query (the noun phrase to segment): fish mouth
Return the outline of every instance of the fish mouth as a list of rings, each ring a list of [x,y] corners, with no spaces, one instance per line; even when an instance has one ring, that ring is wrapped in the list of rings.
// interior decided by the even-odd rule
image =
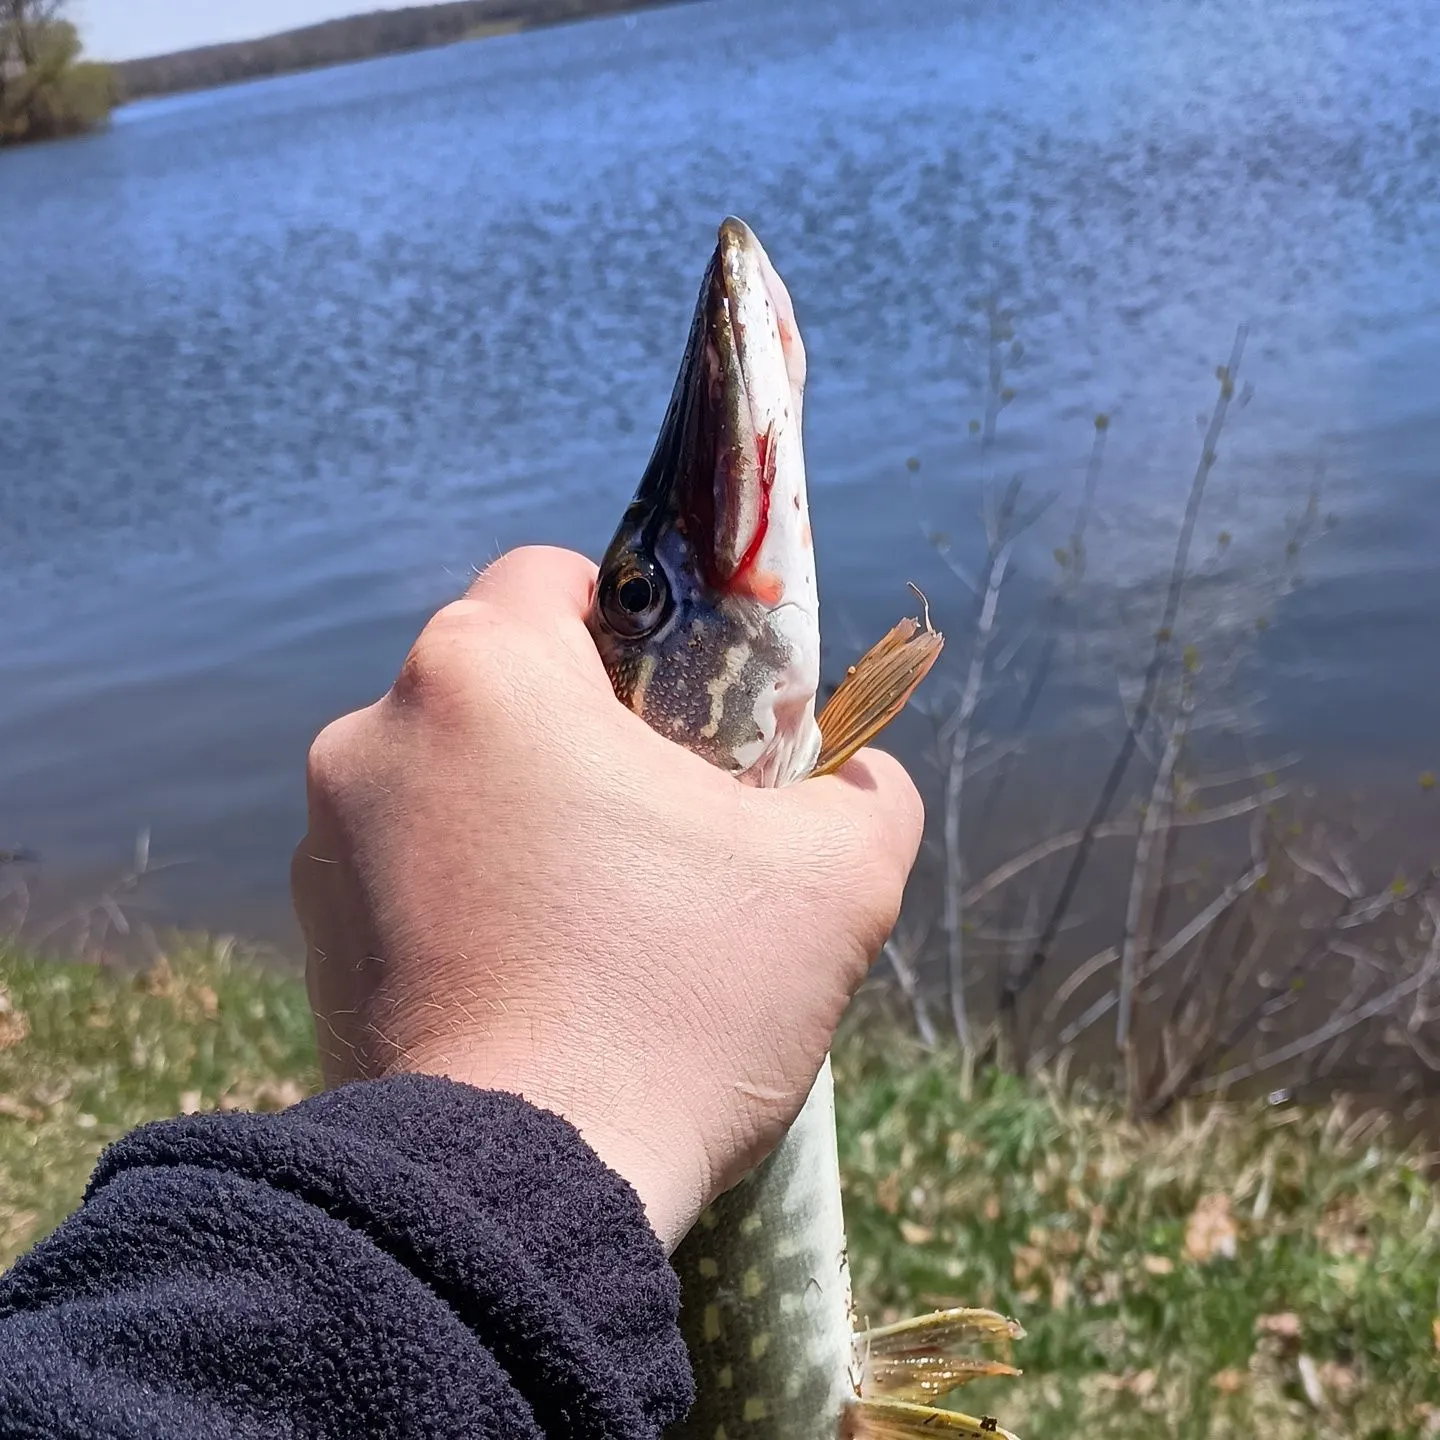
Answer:
[[[759,240],[744,221],[732,216],[722,221],[709,273],[708,307],[710,327],[727,383],[743,394],[749,406],[750,435],[763,434],[774,417],[766,414],[764,406],[787,392],[798,408],[804,390],[805,356],[790,296]]]
[[[744,221],[730,215],[719,226],[716,245],[705,272],[671,400],[634,502],[653,538],[660,528],[673,528],[684,538],[700,573],[711,588],[725,594],[745,585],[765,543],[775,493],[781,428],[799,427],[805,375],[805,357],[790,297],[757,237]]]

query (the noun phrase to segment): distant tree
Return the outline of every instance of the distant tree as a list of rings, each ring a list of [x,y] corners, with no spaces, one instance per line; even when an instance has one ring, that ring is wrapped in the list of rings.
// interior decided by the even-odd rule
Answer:
[[[64,17],[70,0],[0,0],[0,145],[80,133],[100,126],[107,122],[115,96],[109,66],[79,60],[82,44],[76,27]]]

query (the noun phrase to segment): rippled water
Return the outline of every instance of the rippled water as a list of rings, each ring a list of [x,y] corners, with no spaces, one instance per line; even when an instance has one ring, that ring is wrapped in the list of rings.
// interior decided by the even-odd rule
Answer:
[[[963,661],[970,605],[920,535],[921,514],[950,531],[969,564],[982,558],[973,420],[985,405],[985,297],[1009,307],[1020,342],[992,468],[1063,498],[1019,551],[1013,614],[1045,587],[1079,490],[1096,412],[1113,417],[1089,551],[1091,668],[1069,693],[1090,711],[1115,713],[1114,662],[1137,668],[1215,388],[1212,371],[1246,323],[1249,403],[1234,411],[1202,517],[1200,551],[1235,537],[1195,595],[1188,634],[1241,633],[1263,611],[1272,622],[1254,655],[1263,739],[1305,751],[1316,770],[1401,788],[1440,757],[1440,562],[1440,61],[1429,0],[1160,3],[1043,0],[1010,9],[919,0],[709,0],[700,4],[131,107],[104,137],[0,155],[0,842],[33,844],[59,873],[100,873],[149,825],[157,854],[187,862],[166,883],[167,914],[283,935],[288,854],[302,827],[304,747],[325,719],[382,691],[422,619],[501,548],[540,540],[599,553],[649,451],[717,219],[732,210],[754,223],[793,291],[812,361],[806,425],[829,642],[844,660],[906,607],[905,578],[925,583]],[[1275,608],[1263,587],[1315,482],[1339,524],[1303,554],[1304,585]]]

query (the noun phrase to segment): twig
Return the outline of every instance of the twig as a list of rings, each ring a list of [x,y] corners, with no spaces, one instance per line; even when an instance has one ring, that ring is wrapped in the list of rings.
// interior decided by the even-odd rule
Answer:
[[[1047,838],[1000,865],[964,891],[963,902],[968,909],[1036,864],[1081,844],[1088,833],[1093,841],[1134,836],[1139,833],[1141,821],[1135,817],[1107,822],[1090,829],[1074,829]],[[1278,785],[1242,799],[1204,810],[1174,816],[1170,824],[1176,828],[1190,828],[1218,823],[1241,816],[1277,802],[1289,793],[1290,786]]]
[[[1143,824],[1137,842],[1126,911],[1117,1012],[1116,1049],[1131,1074],[1130,1051],[1135,986],[1150,939],[1150,908],[1154,887],[1152,857],[1158,846],[1163,847],[1173,807],[1173,777],[1194,705],[1193,689],[1187,686],[1157,770]]]
[[[951,1011],[957,1039],[968,1049],[970,1042],[969,1022],[965,991],[962,881],[964,868],[960,832],[961,802],[975,711],[978,707],[988,648],[992,638],[1000,593],[1013,549],[1013,539],[1005,539],[994,552],[977,621],[971,657],[947,769],[944,818],[944,836],[946,865],[945,916],[948,974]]]
[[[1283,770],[1292,768],[1300,762],[1301,757],[1294,754],[1287,754],[1270,763],[1259,763],[1226,772],[1218,772],[1184,780],[1183,792],[1190,796],[1211,789],[1220,788],[1233,784],[1267,779]]]
[[[1300,853],[1294,847],[1284,846],[1284,853],[1298,869],[1318,880],[1343,900],[1350,902],[1360,898],[1361,887],[1351,883],[1348,877],[1338,876],[1318,860]]]
[[[1220,387],[1190,491],[1175,555],[1168,592],[1135,719],[1125,736],[1055,901],[1042,936],[1022,970],[1007,979],[1002,994],[1003,1009],[1013,1015],[1022,996],[1049,959],[1051,946],[1077,891],[1098,827],[1103,823],[1119,791],[1135,748],[1137,733],[1145,728],[1158,686],[1173,649],[1174,629],[1183,595],[1191,545],[1207,480],[1216,460],[1216,449],[1234,389],[1247,331],[1244,325],[1238,328],[1229,363],[1218,372]]]
[[[1196,1082],[1193,1088],[1198,1093],[1211,1093],[1223,1090],[1303,1055],[1382,1013],[1421,988],[1426,982],[1426,974],[1420,973],[1408,977],[1366,1004],[1348,1013],[1336,1016],[1331,1021],[1297,1040],[1211,1078]]]
[[[917,971],[892,937],[884,945],[882,953],[889,961],[912,1010],[920,1039],[926,1048],[934,1050],[938,1042],[938,1036],[919,986]]]
[[[1146,981],[1151,978],[1172,959],[1203,933],[1268,873],[1268,862],[1260,861],[1227,887],[1155,953],[1145,971]]]
[[[1091,452],[1087,465],[1081,501],[1072,524],[1070,558],[1062,583],[1050,595],[1045,625],[1046,640],[1011,729],[1015,735],[1022,735],[1030,723],[1053,668],[1062,619],[1084,577],[1085,557],[1084,539],[1090,520],[1102,470],[1106,438],[1109,426],[1108,416],[1099,415],[1095,418]],[[1001,774],[985,796],[976,828],[979,833],[986,833],[992,816],[999,805],[1008,779]]]
[[[1060,1013],[1071,998],[1092,978],[1120,958],[1118,947],[1110,946],[1098,952],[1080,965],[1065,979],[1048,1002],[1040,1022],[1041,1031],[1045,1030],[1058,1019]]]
[[[1155,953],[1143,976],[1144,981],[1152,979],[1160,969],[1209,928],[1264,876],[1267,866],[1261,864],[1253,867],[1229,886],[1159,949]],[[1035,1065],[1042,1069],[1054,1054],[1071,1044],[1119,1004],[1119,990],[1112,990],[1099,998],[1058,1036],[1054,1045],[1036,1055]],[[1085,962],[1062,986],[1048,1006],[1043,1024],[1051,1023],[1058,1013],[1060,996],[1067,1000],[1088,979],[1120,957],[1116,947],[1109,947]]]

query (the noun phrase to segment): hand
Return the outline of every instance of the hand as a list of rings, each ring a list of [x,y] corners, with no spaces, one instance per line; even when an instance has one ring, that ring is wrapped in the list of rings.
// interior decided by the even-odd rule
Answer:
[[[297,850],[292,874],[296,907],[308,944],[308,976],[328,1083],[422,1071],[517,1094],[570,1120],[600,1157],[634,1186],[667,1250],[678,1244],[702,1208],[764,1158],[799,1112],[845,1008],[893,926],[923,828],[920,798],[897,761],[866,750],[839,773],[775,791],[746,787],[653,731],[616,700],[584,622],[596,567],[572,552],[525,548],[505,555],[427,625],[384,699],[327,727],[309,757],[309,832]]]

